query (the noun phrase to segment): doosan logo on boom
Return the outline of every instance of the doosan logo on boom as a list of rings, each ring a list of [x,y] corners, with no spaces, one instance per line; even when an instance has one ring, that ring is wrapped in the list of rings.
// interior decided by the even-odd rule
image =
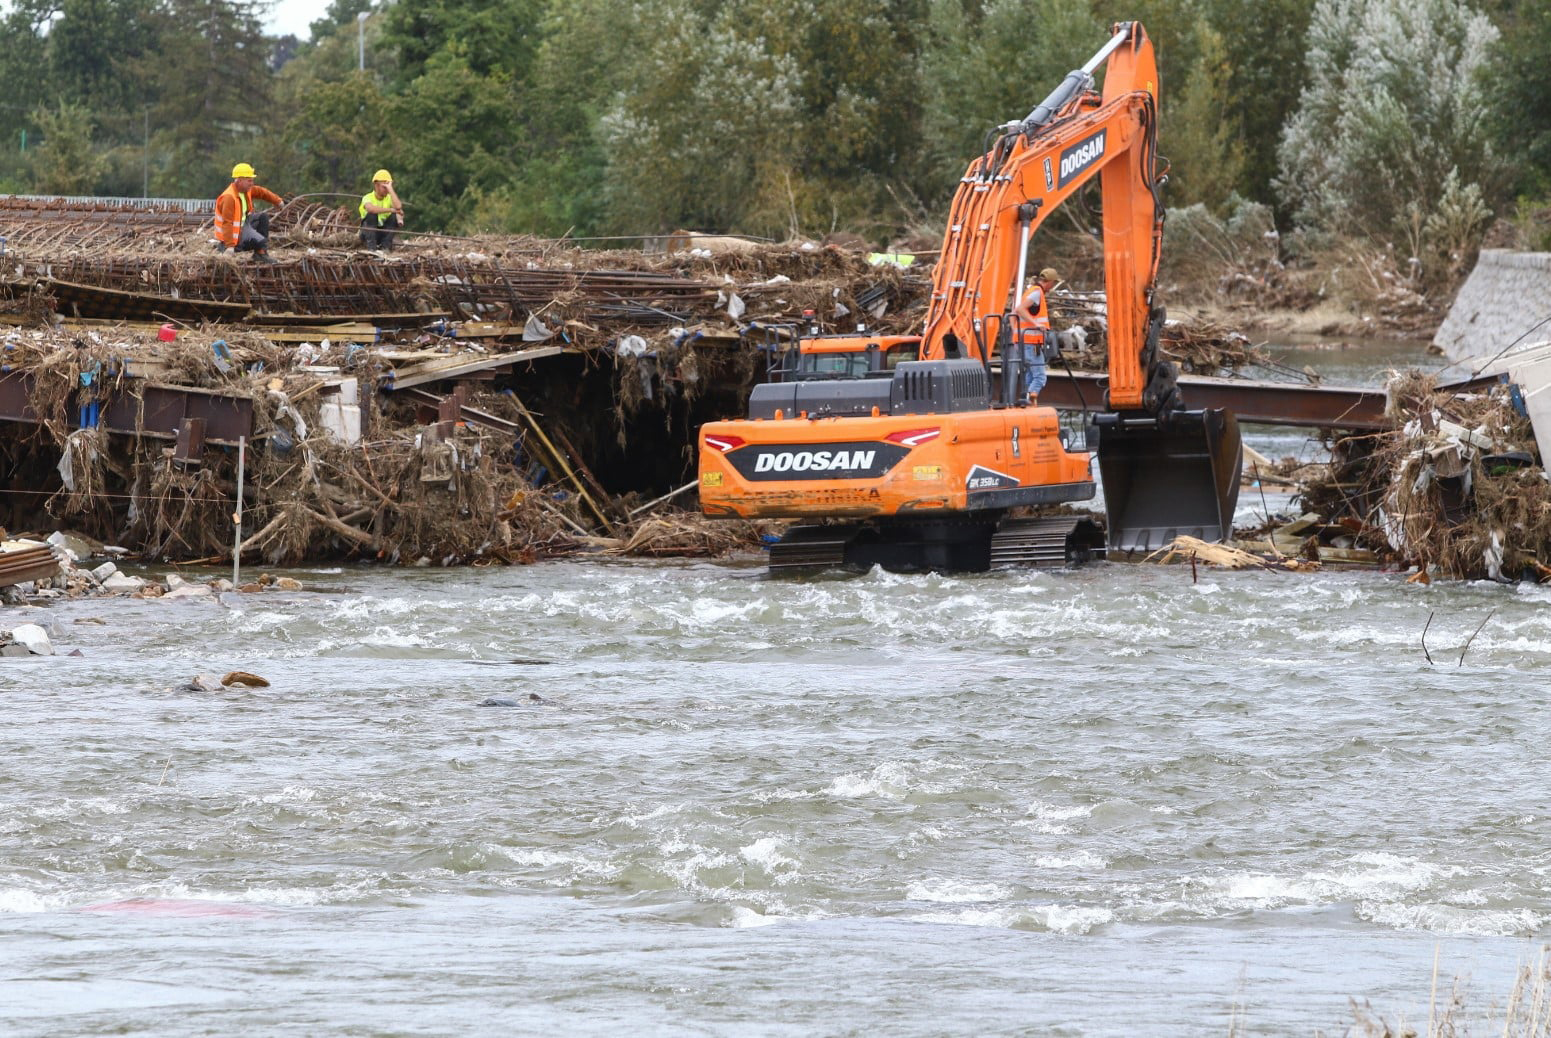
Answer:
[[[1066,183],[1079,173],[1103,156],[1106,144],[1107,129],[1063,151],[1060,158],[1059,174],[1062,185]]]
[[[755,472],[797,472],[869,469],[873,466],[876,452],[872,450],[836,451],[819,450],[761,454],[756,461]]]

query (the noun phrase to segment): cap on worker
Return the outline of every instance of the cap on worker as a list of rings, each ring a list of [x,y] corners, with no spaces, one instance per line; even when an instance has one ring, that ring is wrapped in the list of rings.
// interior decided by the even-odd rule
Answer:
[[[232,170],[231,175],[233,179],[244,177],[251,178],[257,176],[252,166],[246,162],[242,162],[235,165]]]
[[[1042,269],[1039,273],[1039,279],[1058,283],[1061,279],[1057,271],[1054,268],[1049,267]]]
[[[383,182],[392,183],[392,177],[389,171],[385,169],[379,169],[372,177],[373,182]]]

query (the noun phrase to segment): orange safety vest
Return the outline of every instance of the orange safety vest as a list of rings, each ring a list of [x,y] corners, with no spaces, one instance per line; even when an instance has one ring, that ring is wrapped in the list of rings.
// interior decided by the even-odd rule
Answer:
[[[1023,343],[1030,344],[1043,344],[1051,326],[1048,313],[1048,303],[1044,293],[1039,286],[1035,285],[1026,294],[1017,311],[1021,319],[1020,336]]]
[[[254,185],[247,194],[238,193],[234,182],[218,198],[215,203],[214,232],[217,240],[234,248],[238,243],[241,230],[252,208],[252,195],[275,206],[283,204],[279,196],[262,187]]]

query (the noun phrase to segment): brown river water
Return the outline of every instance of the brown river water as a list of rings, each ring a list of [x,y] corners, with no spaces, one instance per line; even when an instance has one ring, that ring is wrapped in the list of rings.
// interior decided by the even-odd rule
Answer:
[[[0,627],[43,617],[66,656],[0,660],[0,1035],[937,1034],[1081,1035],[1344,1034],[1353,998],[1422,1026],[1437,958],[1441,993],[1460,977],[1473,1033],[1495,1033],[1519,963],[1534,960],[1551,931],[1551,587],[1415,584],[1384,572],[1226,573],[1106,562],[1059,574],[1008,570],[973,576],[864,574],[770,579],[758,562],[555,562],[513,569],[297,571],[307,591],[189,601],[79,601],[0,613]],[[196,672],[259,672],[270,688],[181,691]],[[1295,433],[1251,433],[1267,454],[1307,447]]]

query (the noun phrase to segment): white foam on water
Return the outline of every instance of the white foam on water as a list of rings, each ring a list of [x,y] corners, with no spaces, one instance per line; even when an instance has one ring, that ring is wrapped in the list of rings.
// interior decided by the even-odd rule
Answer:
[[[441,614],[447,607],[447,603],[429,598],[393,596],[387,597],[363,597],[338,602],[334,610],[336,619],[367,620],[382,616],[402,616],[422,612],[431,615]]]
[[[620,816],[618,823],[634,828],[639,828],[643,823],[666,817],[670,817],[680,814],[690,805],[686,804],[663,804],[641,813],[630,813]]]
[[[784,853],[784,846],[780,840],[774,837],[763,837],[739,849],[739,854],[745,861],[758,866],[775,876],[779,881],[788,882],[795,877],[799,864],[798,860]]]
[[[1072,905],[1025,905],[967,909],[951,912],[928,912],[907,917],[919,921],[945,924],[1007,929],[1039,929],[1054,933],[1082,935],[1113,921],[1114,913],[1107,909]]]
[[[85,798],[69,798],[53,804],[41,805],[31,808],[30,812],[34,818],[51,820],[77,817],[88,814],[113,816],[127,814],[132,807],[118,800],[105,797],[87,797]]]
[[[264,794],[255,798],[247,798],[244,802],[244,806],[311,803],[317,799],[319,791],[310,786],[284,786],[279,792]]]
[[[746,906],[734,904],[729,906],[730,913],[729,926],[737,929],[765,927],[793,921],[793,917],[764,914]]]
[[[1454,935],[1501,937],[1533,937],[1540,932],[1548,918],[1526,908],[1514,910],[1481,910],[1435,903],[1411,904],[1366,901],[1357,904],[1355,912],[1358,918],[1395,929]]]
[[[102,887],[82,887],[45,892],[18,887],[0,889],[0,913],[30,914],[76,910],[90,906],[143,900],[285,907],[304,907],[361,900],[379,895],[382,876],[365,876],[318,887],[253,886],[238,890],[222,890],[172,880]]]
[[[584,864],[585,860],[572,854],[548,848],[515,848],[492,845],[489,850],[514,865],[536,868],[572,867]]]
[[[1009,887],[993,883],[973,883],[956,880],[938,878],[913,882],[906,889],[905,895],[908,900],[950,904],[988,902],[998,902],[1010,897],[1012,892]]]
[[[1038,856],[1033,860],[1036,866],[1049,869],[1067,869],[1100,870],[1108,867],[1108,860],[1100,855],[1087,851],[1080,851],[1067,855],[1052,855]]]
[[[1344,868],[1317,870],[1295,876],[1260,872],[1236,873],[1187,880],[1187,885],[1201,888],[1202,897],[1187,899],[1196,909],[1208,911],[1249,907],[1278,907],[1290,904],[1316,905],[1365,900],[1393,902],[1408,894],[1425,888],[1441,878],[1458,874],[1458,869],[1401,857],[1385,852],[1365,852],[1352,857]]]
[[[1071,828],[1060,823],[1079,818],[1087,817],[1092,814],[1092,807],[1077,805],[1058,806],[1035,800],[1026,810],[1026,818],[1015,824],[1027,827],[1040,834],[1053,835],[1061,835],[1071,833]]]
[[[942,911],[913,914],[905,917],[914,921],[950,925],[959,925],[992,928],[1011,929],[1015,927],[1023,915],[1022,909],[1008,907],[967,909],[949,912]]]
[[[703,870],[721,868],[733,864],[735,859],[727,853],[677,841],[670,841],[661,845],[660,849],[666,858],[656,867],[686,891],[711,892],[711,888],[701,879],[700,874]],[[690,850],[688,857],[675,859],[669,856]]]
[[[1086,934],[1097,928],[1113,921],[1115,915],[1110,909],[1076,906],[1051,905],[1030,911],[1037,918],[1042,918],[1044,927],[1052,932],[1070,934]]]
[[[47,912],[58,910],[69,903],[69,899],[60,894],[46,895],[33,890],[17,887],[9,888],[0,886],[0,914],[26,914]]]
[[[876,765],[868,774],[853,772],[835,778],[825,791],[829,796],[845,799],[857,799],[876,797],[892,800],[902,800],[911,793],[938,794],[949,793],[960,787],[958,783],[927,780],[921,776],[926,773],[943,772],[961,772],[965,770],[962,766],[931,761],[916,763],[887,761]]]

